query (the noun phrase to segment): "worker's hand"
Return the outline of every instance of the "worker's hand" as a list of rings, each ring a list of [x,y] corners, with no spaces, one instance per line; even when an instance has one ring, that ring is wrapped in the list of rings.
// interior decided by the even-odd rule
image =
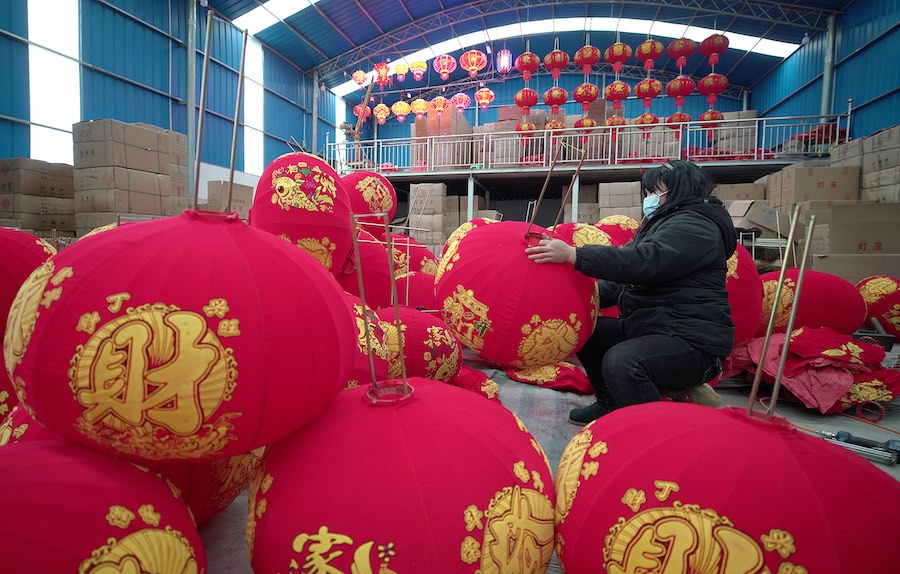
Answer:
[[[576,249],[563,241],[555,239],[551,239],[545,235],[539,242],[537,246],[526,248],[525,252],[529,259],[537,263],[570,263],[574,265],[576,258]]]

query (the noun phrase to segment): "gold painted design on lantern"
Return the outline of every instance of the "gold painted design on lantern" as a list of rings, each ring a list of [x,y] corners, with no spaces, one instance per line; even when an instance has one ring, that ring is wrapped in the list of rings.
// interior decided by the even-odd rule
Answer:
[[[125,507],[118,505],[112,505],[109,509],[106,519],[110,525],[122,529],[126,529],[135,518],[135,514]]]
[[[9,410],[9,406],[6,401],[8,400],[10,395],[8,391],[2,390],[4,391],[0,391],[0,415],[6,415]]]
[[[768,534],[761,535],[760,538],[766,551],[770,552],[775,551],[784,559],[788,558],[792,554],[796,552],[796,548],[794,538],[789,532],[779,529],[771,529]]]
[[[512,362],[513,366],[521,368],[538,365],[544,365],[559,362],[572,354],[578,344],[578,333],[582,327],[581,322],[573,312],[567,320],[556,318],[542,320],[538,314],[533,315],[529,323],[522,326],[521,332],[525,335],[519,344],[517,352],[520,359]]]
[[[112,313],[118,313],[121,311],[123,304],[131,299],[131,294],[127,292],[123,292],[110,295],[105,298],[108,303],[107,309]]]
[[[535,383],[539,386],[542,386],[546,383],[556,380],[559,374],[559,367],[556,365],[538,365],[540,366],[527,367],[520,369],[514,371],[517,379]]]
[[[382,322],[370,311],[368,311],[369,323],[370,328],[368,340],[368,347],[374,356],[386,361],[389,359],[389,348],[386,333],[383,333],[382,338],[378,339],[375,334],[374,324],[378,324],[380,327]],[[353,306],[357,329],[357,348],[359,352],[365,355],[367,354],[366,335],[366,321],[363,315],[363,308],[361,304],[354,304]]]
[[[839,400],[844,411],[860,403],[869,401],[887,403],[893,401],[894,396],[884,382],[874,377],[873,379],[852,384],[846,393]]]
[[[43,250],[48,256],[52,256],[57,254],[57,250],[50,244],[41,238],[35,238],[35,244]]]
[[[795,282],[789,278],[785,278],[784,285],[781,294],[781,299],[777,307],[775,327],[786,327],[794,297]],[[763,283],[763,313],[761,319],[762,324],[767,326],[774,304],[774,298],[777,287],[778,280],[770,280]]]
[[[466,536],[461,545],[460,552],[460,559],[466,564],[473,564],[479,561],[481,557],[481,547],[477,540],[471,536]]]
[[[212,423],[212,416],[222,403],[229,400],[236,385],[237,371],[232,349],[224,347],[200,314],[159,303],[126,309],[125,314],[108,321],[82,345],[77,346],[68,374],[75,400],[85,408],[75,427],[89,438],[119,451],[152,459],[171,458],[173,452],[184,458],[200,458],[222,450],[234,438],[231,420],[241,413],[225,413]]]
[[[410,272],[409,261],[408,245],[401,247],[397,247],[395,243],[392,246],[392,256],[395,267],[395,278],[399,278],[409,273]]]
[[[280,206],[283,210],[288,211],[292,208],[314,212],[333,212],[336,193],[336,188],[334,178],[323,171],[321,167],[317,165],[310,167],[304,160],[297,163],[278,168],[272,172],[272,185],[274,192],[270,199],[272,203]]]
[[[896,292],[900,287],[894,279],[890,277],[880,276],[869,280],[861,287],[860,291],[866,304],[871,305],[878,302],[882,298]]]
[[[599,441],[593,445],[594,437],[592,429],[586,428],[570,441],[562,455],[555,480],[557,490],[556,507],[556,522],[560,523],[566,519],[574,503],[578,488],[582,482],[597,474],[599,467],[599,462],[595,460],[590,460],[586,458],[596,459],[608,452],[608,448],[605,442]]]
[[[32,272],[20,288],[10,307],[3,342],[3,351],[6,368],[12,378],[15,369],[21,362],[32,336],[39,315],[42,296],[55,270],[53,260],[48,260]]]
[[[420,261],[420,272],[424,274],[432,276],[436,276],[438,269],[439,263],[435,260],[429,257],[423,257]]]
[[[82,236],[79,241],[89,237],[103,233],[119,227],[118,221],[113,223],[108,224],[95,228]]]
[[[386,185],[378,178],[374,176],[368,176],[356,183],[356,189],[361,192],[362,197],[366,202],[371,213],[377,213],[388,212],[392,206],[390,193]]]
[[[639,227],[639,222],[630,216],[622,215],[611,215],[600,220],[599,225],[615,225],[624,230],[637,230]]]
[[[838,348],[826,349],[821,352],[821,354],[827,357],[843,357],[849,355],[850,357],[850,362],[862,365],[865,364],[860,355],[864,352],[864,349],[857,345],[851,342],[847,343],[842,345]]]
[[[729,258],[726,263],[727,270],[726,275],[726,279],[733,278],[738,279],[737,271],[738,265],[738,251],[736,250]]]
[[[227,300],[223,298],[211,298],[207,305],[202,307],[203,312],[208,318],[217,317],[220,319],[224,318],[230,310],[230,308]]]
[[[384,340],[388,351],[388,377],[394,378],[402,376],[402,365],[400,359],[400,341],[395,324],[383,321],[379,323],[385,334]],[[401,324],[403,341],[405,342],[406,334],[406,326]]]
[[[0,446],[18,443],[27,431],[29,427],[29,423],[23,423],[13,428],[13,417],[19,408],[17,404],[10,411],[8,416],[0,424]]]
[[[516,486],[502,488],[489,503],[485,516],[485,522],[480,569],[480,574],[496,574],[521,571],[523,564],[534,565],[534,571],[543,571],[547,566],[553,551],[554,531],[554,513],[550,500],[544,495],[534,490]]]
[[[198,574],[200,570],[194,551],[186,537],[179,531],[167,525],[163,528],[145,528],[131,533],[120,540],[112,537],[108,538],[106,544],[92,551],[91,556],[79,565],[78,574]]]
[[[329,531],[327,526],[322,525],[315,534],[302,533],[297,535],[292,542],[292,550],[299,555],[303,555],[302,564],[295,558],[291,559],[288,567],[289,571],[299,570],[311,574],[392,574],[397,574],[387,566],[396,553],[393,542],[378,544],[374,541],[366,541],[354,549],[351,566],[347,569],[340,562],[346,563],[348,555],[341,546],[354,546],[356,542],[349,536]],[[372,548],[376,549],[378,561],[377,568],[372,564]],[[343,555],[344,561],[339,560]]]
[[[256,467],[261,461],[262,455],[265,449],[261,447],[243,455],[212,461],[209,465],[209,471],[218,487],[204,505],[216,511],[223,510],[236,498],[248,483]]]
[[[484,513],[474,505],[469,505],[464,512],[464,520],[467,532],[471,532],[477,528],[479,530],[483,529],[483,523]]]
[[[266,499],[262,497],[267,493],[274,481],[274,477],[266,472],[266,467],[265,460],[261,459],[258,463],[251,471],[251,477],[249,489],[248,504],[248,514],[247,525],[245,531],[245,540],[249,555],[252,559],[254,548],[255,537],[257,522],[264,515],[267,504]]]
[[[522,482],[528,484],[530,478],[530,474],[525,465],[524,461],[517,461],[513,466],[513,471],[516,477]]]
[[[476,351],[480,351],[484,345],[484,338],[487,333],[493,330],[491,326],[492,322],[488,317],[489,307],[476,298],[473,291],[465,289],[463,285],[458,284],[454,293],[445,299],[442,306],[442,315],[448,326],[452,327],[463,344]]]
[[[138,514],[146,525],[155,527],[159,526],[161,517],[160,513],[156,512],[152,504],[146,504],[139,507]]]
[[[346,384],[342,390],[343,391],[351,390],[355,388],[359,387],[359,381],[355,379],[350,379]]]
[[[496,397],[499,393],[499,385],[491,379],[486,379],[481,385],[480,390],[487,398],[492,399]]]
[[[633,512],[637,512],[643,504],[647,501],[645,492],[641,489],[629,488],[622,497],[621,502],[630,508]]]
[[[97,311],[94,311],[85,313],[80,317],[76,326],[76,332],[83,332],[89,334],[93,334],[101,318]]]
[[[431,349],[451,350],[450,355],[431,352],[424,352],[424,358],[426,365],[426,377],[437,381],[448,382],[459,371],[460,351],[455,336],[447,329],[440,326],[434,325],[427,328],[428,338],[424,341],[424,345]]]
[[[653,492],[658,501],[665,502],[671,495],[671,494],[679,491],[680,487],[678,483],[671,481],[655,480],[654,485],[657,490]]]

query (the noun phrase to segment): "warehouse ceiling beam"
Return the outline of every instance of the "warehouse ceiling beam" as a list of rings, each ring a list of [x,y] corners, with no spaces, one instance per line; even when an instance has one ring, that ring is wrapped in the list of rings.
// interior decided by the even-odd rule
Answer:
[[[381,27],[368,11],[361,3],[359,0],[354,0],[356,4],[369,21],[373,24],[380,34],[384,34],[384,30]]]
[[[276,18],[283,25],[295,36],[313,49],[313,50],[324,58],[329,58],[329,55],[324,52],[302,33],[282,19],[273,14],[271,15]],[[262,7],[264,7],[262,0],[255,0],[256,4]]]

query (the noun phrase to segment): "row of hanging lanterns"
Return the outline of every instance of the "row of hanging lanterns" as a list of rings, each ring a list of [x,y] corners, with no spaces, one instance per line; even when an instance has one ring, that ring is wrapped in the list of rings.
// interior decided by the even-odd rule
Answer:
[[[373,115],[380,125],[384,125],[391,114],[395,115],[400,123],[404,122],[407,115],[414,112],[417,119],[421,119],[428,110],[434,110],[439,116],[451,106],[457,109],[461,113],[471,105],[473,99],[464,92],[460,92],[447,99],[442,96],[438,96],[429,102],[421,98],[407,102],[403,100],[399,100],[389,107],[383,103],[377,104],[374,109],[361,103],[354,106],[353,112],[356,117],[365,114],[364,120]],[[474,93],[474,100],[482,110],[486,109],[495,98],[494,92],[488,88],[481,88]]]

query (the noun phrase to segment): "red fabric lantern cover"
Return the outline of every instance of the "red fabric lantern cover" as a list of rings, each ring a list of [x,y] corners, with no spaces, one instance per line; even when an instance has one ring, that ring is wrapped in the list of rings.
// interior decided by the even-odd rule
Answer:
[[[620,409],[591,424],[572,439],[562,457],[556,477],[557,495],[557,553],[567,574],[654,572],[759,572],[803,573],[890,572],[895,566],[892,554],[871,550],[894,546],[900,511],[895,504],[869,505],[862,521],[859,508],[837,493],[852,493],[853,500],[892,500],[900,498],[900,483],[855,454],[800,431],[782,421],[748,417],[743,408],[712,409],[686,404],[655,402]]]
[[[734,253],[727,261],[726,288],[731,309],[731,317],[735,326],[734,345],[738,345],[745,342],[753,337],[759,327],[758,320],[762,313],[763,288],[762,282],[752,257],[748,250],[739,243]]]
[[[636,84],[634,92],[635,96],[644,100],[643,107],[648,108],[652,105],[652,99],[660,95],[662,91],[662,84],[658,80],[651,78],[645,78]]]
[[[575,247],[581,247],[585,245],[597,245],[612,246],[614,244],[609,234],[590,224],[581,223],[567,222],[558,225],[552,228],[553,237],[561,240]]]
[[[392,252],[395,268],[395,276],[415,272],[435,276],[438,268],[439,260],[430,250],[408,235],[391,233],[392,243]]]
[[[388,378],[390,353],[388,336],[380,319],[370,307],[365,307],[368,316],[369,334],[368,350],[366,342],[366,325],[363,313],[363,307],[359,298],[346,292],[345,296],[354,313],[356,338],[356,353],[354,353],[350,372],[342,390],[348,390],[362,386],[366,386],[372,383],[372,377],[368,357],[369,349],[372,353],[376,382]]]
[[[495,94],[491,89],[487,88],[481,88],[474,93],[474,98],[480,109],[485,110],[487,109],[491,102],[493,102],[495,98]]]
[[[585,76],[588,76],[591,72],[591,68],[599,62],[601,58],[601,53],[598,48],[588,44],[581,48],[575,53],[574,59],[575,65],[582,67],[582,71]]]
[[[505,221],[500,223],[476,227],[460,240],[455,252],[445,254],[438,272],[435,290],[444,320],[458,335],[461,342],[484,358],[501,366],[519,368],[559,362],[579,350],[593,330],[595,320],[594,283],[592,279],[564,265],[538,265],[529,260],[523,251],[527,246],[525,235],[528,224],[524,222]],[[530,230],[539,235],[547,231],[534,225]]]
[[[390,221],[392,220],[396,211],[397,204],[396,193],[393,186],[388,179],[381,175],[370,171],[356,171],[348,174],[341,178],[342,186],[348,196],[351,212],[358,214],[367,214],[388,213]],[[367,231],[372,232],[371,227],[384,225],[384,217],[376,216],[359,217],[358,222],[364,222]]]
[[[326,558],[331,572],[436,572],[452,574],[546,571],[553,550],[553,480],[543,451],[519,420],[506,408],[447,384],[412,377],[413,395],[398,404],[375,407],[365,400],[363,389],[340,394],[320,423],[269,448],[265,457],[266,469],[251,486],[247,540],[254,572],[286,572],[292,564],[319,563]],[[360,480],[359,472],[349,472],[345,464],[309,464],[309,460],[335,461],[337,456],[376,480]]]
[[[545,56],[543,62],[545,67],[550,71],[553,78],[557,80],[560,76],[561,70],[564,70],[568,65],[569,61],[569,57],[567,53],[556,48]]]
[[[392,302],[390,272],[387,249],[385,245],[365,230],[358,229],[358,239],[360,258],[358,265],[362,268],[366,305],[374,309],[390,306]],[[357,262],[352,252],[351,257],[341,269],[337,277],[338,282],[345,291],[359,297],[359,284],[357,274]]]
[[[281,156],[267,166],[258,183],[249,219],[251,226],[266,231],[307,252],[333,273],[337,272],[348,256],[352,247],[352,234],[350,216],[350,200],[336,172],[322,158],[304,153],[294,152]]]
[[[621,42],[615,42],[604,51],[604,58],[607,63],[612,64],[616,74],[620,73],[622,70],[624,62],[628,61],[631,57],[633,52],[630,46]]]
[[[499,392],[499,385],[491,379],[482,371],[473,367],[463,364],[456,376],[449,382],[454,386],[477,393],[494,402],[500,403]]]
[[[612,215],[602,219],[594,225],[609,236],[613,245],[618,246],[624,245],[633,239],[641,223],[635,219],[626,215]]]
[[[462,346],[452,330],[435,314],[425,312],[408,307],[398,307],[403,331],[403,349],[407,376],[425,378],[444,382],[448,382],[456,376],[462,363]],[[381,321],[395,327],[395,313],[393,308],[385,308],[376,312]]]
[[[711,73],[701,79],[697,86],[698,92],[703,95],[707,95],[707,102],[710,106],[714,106],[717,100],[717,95],[723,92],[727,89],[729,84],[726,76],[715,73]]]
[[[28,278],[14,302],[4,344],[5,367],[29,415],[70,440],[130,458],[145,460],[183,459],[208,460],[242,454],[279,439],[318,416],[347,378],[346,358],[352,354],[353,334],[350,311],[334,278],[308,254],[241,222],[235,214],[186,211],[181,216],[124,226],[71,246],[48,260]]]
[[[532,73],[538,70],[541,60],[536,54],[529,52],[525,52],[516,58],[515,63],[515,69],[519,72],[523,74],[523,78],[526,83],[529,81]],[[535,92],[535,94],[535,104],[537,101]]]
[[[563,88],[555,86],[546,91],[543,95],[543,101],[546,105],[551,106],[551,114],[556,115],[559,111],[559,107],[565,104],[568,99],[568,92]]]
[[[679,38],[671,42],[666,50],[669,57],[676,60],[676,64],[680,71],[686,64],[686,58],[691,56],[696,51],[697,45],[695,41],[685,38]]]
[[[650,70],[653,68],[655,60],[659,59],[665,53],[665,49],[662,43],[657,40],[648,39],[640,44],[635,51],[635,58],[642,63],[645,69]]]
[[[587,376],[581,369],[570,363],[563,361],[555,364],[530,367],[518,370],[506,369],[506,374],[513,380],[545,388],[562,391],[569,391],[584,394],[593,394],[594,390]]]
[[[631,92],[631,88],[627,83],[617,80],[607,85],[604,89],[604,98],[609,101],[613,101],[613,108],[617,110],[622,108],[622,102],[630,96]]]
[[[422,272],[411,272],[400,275],[396,277],[399,304],[416,309],[433,311],[439,309],[439,306],[434,293],[434,275],[427,274]]]
[[[836,414],[869,402],[874,402],[886,405],[892,402],[900,393],[900,372],[893,369],[878,369],[867,373],[853,373],[852,378],[852,384],[845,394],[838,399],[831,408],[827,410],[825,414]]]
[[[573,93],[573,97],[576,102],[580,103],[584,112],[588,111],[590,107],[590,103],[595,101],[599,96],[599,87],[590,83],[584,83],[575,88]]]
[[[470,77],[475,77],[478,75],[479,71],[486,67],[488,62],[487,56],[481,51],[476,49],[472,49],[462,54],[459,59],[460,67],[468,72]]]
[[[857,283],[856,287],[862,296],[867,308],[866,325],[871,328],[871,319],[875,318],[887,333],[894,335],[895,339],[900,340],[900,280],[884,275],[868,277]]]
[[[720,54],[725,52],[729,46],[729,41],[726,36],[718,34],[713,34],[701,42],[700,47],[701,54],[708,57],[710,66],[713,66],[718,63]]]
[[[522,108],[522,112],[523,116],[528,115],[531,107],[537,105],[538,101],[538,96],[537,92],[529,88],[524,88],[515,93],[514,100],[516,105]]]
[[[456,253],[459,241],[469,233],[473,229],[480,226],[497,223],[497,221],[489,218],[475,218],[463,223],[455,230],[450,234],[443,247],[439,264],[437,275],[441,273],[441,267],[448,251],[452,252],[450,257],[452,260],[452,255]]]
[[[837,276],[807,269],[800,297],[800,304],[796,314],[794,328],[807,327],[815,328],[826,327],[843,334],[850,335],[863,325],[866,317],[866,306],[863,297],[853,284]],[[797,268],[789,268],[786,272],[784,286],[778,304],[774,332],[779,333],[785,332],[789,315],[794,303],[794,292],[799,274]],[[772,311],[779,272],[772,272],[761,275],[764,290],[762,310],[757,336],[764,336]]]
[[[163,572],[196,573],[206,571],[206,556],[196,527],[176,488],[144,469],[73,444],[54,440],[39,440],[0,448],[0,506],[3,510],[3,572],[81,572],[89,574]]]
[[[358,117],[362,114],[364,114],[364,120],[369,118],[372,114],[372,110],[369,106],[365,106],[361,103],[358,104],[353,107],[353,112],[356,117]]]
[[[684,105],[684,98],[692,94],[695,88],[695,81],[689,77],[680,75],[668,82],[666,86],[666,95],[675,99],[675,105],[679,108]]]

